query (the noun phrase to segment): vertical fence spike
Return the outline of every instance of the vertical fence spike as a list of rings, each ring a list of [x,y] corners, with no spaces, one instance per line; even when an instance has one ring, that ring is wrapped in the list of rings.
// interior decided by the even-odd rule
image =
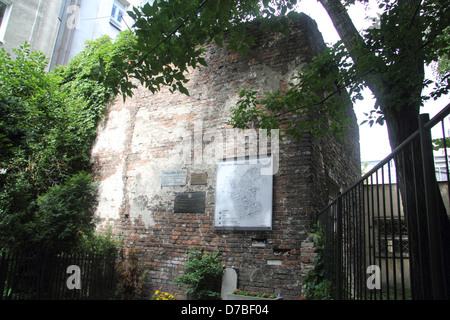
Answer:
[[[106,299],[113,298],[115,286],[114,268],[115,260],[115,256],[99,256],[94,254],[86,255],[69,255],[65,254],[59,255],[22,254],[0,253],[0,300],[7,300],[48,299],[52,300],[81,299]],[[82,285],[82,289],[68,289],[67,284],[68,275],[66,271],[69,265],[78,265],[81,269]]]
[[[336,223],[336,258],[337,258],[335,266],[336,266],[336,300],[342,300],[342,289],[343,283],[342,274],[343,270],[342,267],[343,263],[342,256],[342,216],[342,200],[340,192],[337,199]]]
[[[325,251],[332,253],[325,255],[324,266],[335,271],[335,299],[405,299],[429,296],[429,291],[433,299],[447,299],[442,233],[439,221],[439,210],[443,210],[440,199],[441,193],[437,185],[430,128],[441,121],[444,138],[444,146],[447,146],[443,121],[450,113],[450,104],[430,121],[428,115],[420,115],[420,128],[402,143],[388,156],[351,187],[339,195],[337,199],[317,216],[322,221],[335,221],[334,227],[327,228],[327,239],[334,239],[325,243]],[[366,263],[380,267],[382,284],[379,289],[370,291],[367,295],[367,288],[362,288],[365,273],[362,267]],[[406,166],[420,170],[413,170],[410,186],[416,197],[403,197],[399,185],[399,177],[405,176]],[[422,278],[416,278],[417,269],[413,279],[411,260],[419,259],[413,263],[415,267],[431,266],[431,274],[420,273]],[[419,224],[415,223],[415,217],[421,214],[419,201],[426,202],[427,219]],[[412,161],[405,161],[407,155],[420,155],[421,152],[423,161],[418,161],[412,156]],[[447,182],[450,187],[447,153],[446,149],[445,166],[447,170]],[[422,179],[422,173],[425,177],[425,187],[419,186],[418,179]],[[428,232],[418,232],[414,229],[425,226]],[[426,194],[425,200],[418,200],[420,194]],[[419,250],[411,249],[412,244],[419,246]],[[395,170],[391,171],[390,163],[395,163]],[[387,182],[384,174],[387,169],[388,175]],[[411,297],[406,291],[411,288]]]
[[[423,164],[423,171],[425,183],[426,210],[427,212],[429,247],[430,256],[431,276],[433,299],[445,299],[446,292],[445,283],[445,269],[443,259],[441,232],[439,217],[439,210],[438,203],[440,195],[439,190],[436,185],[435,171],[431,135],[431,131],[424,126],[429,120],[429,114],[422,114],[419,116],[420,132],[420,136]]]

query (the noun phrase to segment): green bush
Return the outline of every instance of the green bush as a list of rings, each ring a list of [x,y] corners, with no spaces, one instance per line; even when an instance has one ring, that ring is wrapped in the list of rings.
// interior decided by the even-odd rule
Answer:
[[[132,300],[147,298],[148,293],[145,292],[145,286],[147,282],[148,270],[146,263],[142,261],[141,252],[135,248],[131,248],[126,253],[123,259],[118,259],[116,262],[116,272],[118,281],[116,295],[118,299],[125,300]]]
[[[232,292],[232,294],[237,295],[245,296],[262,298],[269,299],[276,299],[278,295],[251,291],[245,291],[238,288]]]
[[[79,233],[80,238],[78,239],[77,246],[74,250],[74,252],[79,253],[83,253],[100,255],[107,256],[113,256],[123,249],[123,239],[119,238],[112,233],[111,229],[109,229],[103,233],[90,232],[92,233]]]
[[[33,227],[35,231],[35,241],[48,250],[54,252],[62,252],[68,249],[73,250],[82,234],[89,234],[93,232],[94,228],[93,219],[93,209],[96,202],[96,188],[89,173],[81,172],[68,179],[65,183],[52,187],[43,195],[38,197],[37,202],[38,207]]]
[[[66,66],[47,72],[48,60],[41,52],[32,51],[27,43],[13,51],[14,56],[0,49],[0,250],[8,251],[45,248],[51,251],[67,252],[84,248],[89,249],[87,243],[99,245],[96,250],[110,250],[104,239],[95,235],[93,225],[93,209],[96,203],[96,188],[89,174],[91,170],[90,152],[96,136],[98,122],[102,117],[106,104],[114,97],[117,87],[120,65],[127,63],[124,58],[127,47],[134,40],[130,33],[122,33],[114,43],[108,36],[87,43],[87,49],[79,54]]]
[[[307,299],[312,300],[333,300],[333,292],[334,288],[333,283],[325,278],[325,271],[323,265],[323,251],[324,247],[323,240],[323,233],[318,223],[312,230],[312,239],[318,254],[317,258],[313,262],[313,269],[303,277],[303,294]]]
[[[186,262],[184,266],[184,274],[175,278],[174,282],[181,286],[182,285],[187,285],[186,293],[188,297],[192,297],[199,300],[220,299],[220,292],[221,277],[223,273],[223,269],[219,257],[219,250],[214,254],[204,252],[204,249],[191,249],[188,253]]]

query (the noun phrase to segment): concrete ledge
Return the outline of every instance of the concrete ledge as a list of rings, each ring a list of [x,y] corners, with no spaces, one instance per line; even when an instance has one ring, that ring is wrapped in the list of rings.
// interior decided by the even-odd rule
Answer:
[[[270,301],[277,300],[281,300],[284,298],[277,298],[273,299],[257,297],[250,296],[246,296],[233,294],[227,294],[224,300],[272,300]]]

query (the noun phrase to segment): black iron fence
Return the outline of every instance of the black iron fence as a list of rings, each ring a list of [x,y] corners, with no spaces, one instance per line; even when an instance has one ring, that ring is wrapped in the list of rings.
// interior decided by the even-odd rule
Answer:
[[[94,299],[114,299],[116,285],[114,268],[115,264],[115,257],[96,255],[66,255],[62,254],[58,255],[36,254],[12,254],[0,253],[0,300],[61,300]]]
[[[406,140],[386,158],[375,166],[354,185],[342,194],[317,216],[324,235],[324,265],[326,278],[334,284],[334,295],[336,299],[449,299],[447,284],[450,266],[445,264],[445,238],[450,236],[441,232],[444,224],[448,223],[449,201],[449,164],[447,151],[449,135],[446,126],[450,112],[450,104],[430,121],[428,115],[420,115],[420,129]],[[443,209],[446,217],[442,220]],[[438,134],[438,138],[431,137]]]

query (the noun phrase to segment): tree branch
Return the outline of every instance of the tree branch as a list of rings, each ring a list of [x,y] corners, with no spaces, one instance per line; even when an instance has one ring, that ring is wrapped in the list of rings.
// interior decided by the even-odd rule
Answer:
[[[332,21],[335,28],[348,51],[351,58],[356,66],[360,65],[362,60],[367,61],[367,57],[373,57],[373,60],[379,59],[368,47],[361,35],[360,35],[343,4],[338,0],[318,0],[326,10]],[[377,99],[382,98],[385,91],[383,82],[382,82],[379,74],[372,69],[371,72],[366,73],[367,77],[364,79],[370,89]]]
[[[164,43],[172,38],[185,24],[191,17],[191,15],[187,15],[183,20],[169,35],[165,37],[158,43],[141,57],[134,65],[133,67],[135,67],[138,65],[142,64],[149,56],[151,54],[159,47]],[[197,14],[199,13],[208,1],[209,0],[204,0],[203,2],[199,4]]]
[[[330,17],[337,32],[349,51],[350,53],[359,43],[363,43],[363,39],[357,30],[346,9],[342,3],[338,0],[319,0],[319,1],[325,9]],[[357,58],[356,56],[352,55],[353,60]]]

